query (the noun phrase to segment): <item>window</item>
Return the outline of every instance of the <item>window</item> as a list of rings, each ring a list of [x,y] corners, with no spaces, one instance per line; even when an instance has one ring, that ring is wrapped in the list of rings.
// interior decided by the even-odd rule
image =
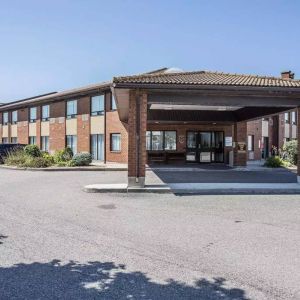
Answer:
[[[36,136],[30,136],[29,139],[29,144],[32,145],[36,145]]]
[[[75,118],[77,114],[77,100],[70,100],[72,101],[67,101],[67,118]]]
[[[9,124],[8,123],[8,112],[4,112],[3,115],[3,120],[2,124],[5,125]]]
[[[254,151],[254,135],[248,135],[248,144],[247,142],[248,147],[248,151]]]
[[[16,137],[12,137],[11,140],[12,145],[13,144],[17,144],[18,142],[18,138]]]
[[[286,113],[285,113],[284,117],[285,115],[285,123],[290,123],[290,113],[288,112]]]
[[[296,118],[296,113],[294,110],[291,114],[292,124],[295,125],[297,123]]]
[[[111,134],[111,151],[121,151],[121,134],[117,133],[113,133],[115,134]]]
[[[104,95],[98,95],[100,96],[95,96],[91,98],[91,115],[93,116],[100,115],[104,114]]]
[[[41,150],[44,151],[49,152],[49,136],[41,136]]]
[[[9,141],[8,137],[4,137],[3,139],[2,137],[2,143],[4,144],[8,144],[9,142]]]
[[[164,150],[176,150],[176,131],[165,131],[164,134]]]
[[[67,147],[71,148],[71,149],[74,155],[75,154],[77,153],[77,136],[75,135],[67,135]]]
[[[172,150],[176,150],[177,142],[177,132],[175,131],[147,131],[146,136],[146,149],[155,151],[162,150],[166,150],[168,151]]]
[[[111,103],[111,110],[116,110],[117,108],[114,96],[112,94]]]
[[[42,106],[42,121],[48,121],[49,119],[49,105],[46,105]]]
[[[32,107],[31,109],[30,107],[30,123],[35,123],[37,118],[37,109],[36,107]]]
[[[18,111],[13,111],[12,114],[12,124],[17,124],[18,120]]]
[[[92,134],[91,137],[91,150],[92,158],[95,160],[104,160],[104,134]]]
[[[188,132],[187,135],[187,148],[194,149],[192,148],[196,148],[197,134],[197,132]]]

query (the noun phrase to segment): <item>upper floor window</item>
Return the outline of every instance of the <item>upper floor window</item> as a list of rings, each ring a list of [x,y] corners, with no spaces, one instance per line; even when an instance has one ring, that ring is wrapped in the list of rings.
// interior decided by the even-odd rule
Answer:
[[[3,115],[3,125],[7,125],[8,123],[8,112],[4,112]]]
[[[292,118],[291,116],[292,120],[292,124],[295,125],[297,123],[296,118],[296,112],[294,111],[292,111],[291,115],[292,113]]]
[[[18,111],[13,111],[12,114],[12,124],[17,124],[18,120]]]
[[[42,121],[48,121],[49,119],[49,105],[46,105],[42,106]]]
[[[111,101],[111,110],[116,110],[117,109],[116,102],[114,96],[112,96]]]
[[[284,117],[285,115],[285,123],[290,123],[290,113],[288,112],[286,113],[285,113]]]
[[[91,98],[91,114],[92,116],[101,115],[104,113],[104,95],[99,95]]]
[[[30,123],[32,123],[36,122],[37,116],[37,108],[35,107],[31,107],[30,110]]]
[[[77,115],[77,100],[69,100],[71,101],[67,101],[67,118],[75,118]]]

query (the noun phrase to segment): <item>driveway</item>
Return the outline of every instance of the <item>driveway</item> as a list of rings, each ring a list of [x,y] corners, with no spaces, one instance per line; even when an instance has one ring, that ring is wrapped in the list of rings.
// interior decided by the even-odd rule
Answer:
[[[108,182],[117,183],[126,180],[126,172],[38,172],[5,170],[0,169],[0,299],[184,299],[300,299],[300,195],[187,196],[140,194],[89,194],[82,192],[82,187],[87,184]]]

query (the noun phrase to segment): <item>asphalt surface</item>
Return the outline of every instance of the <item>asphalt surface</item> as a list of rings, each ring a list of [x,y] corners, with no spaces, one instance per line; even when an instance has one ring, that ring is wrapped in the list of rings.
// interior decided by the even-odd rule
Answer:
[[[0,299],[184,299],[300,299],[300,195],[187,196],[138,194],[131,195],[103,194],[89,194],[82,192],[82,187],[87,184],[111,182],[116,183],[126,180],[126,172],[38,172],[5,170],[0,169]]]

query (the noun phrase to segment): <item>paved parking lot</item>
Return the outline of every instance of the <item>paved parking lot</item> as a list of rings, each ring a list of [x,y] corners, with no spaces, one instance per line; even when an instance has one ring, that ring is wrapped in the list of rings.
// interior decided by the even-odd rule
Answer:
[[[0,169],[0,299],[218,299],[300,299],[300,195],[186,196],[139,194],[85,194],[81,188],[87,184],[108,182],[115,183],[126,181],[126,172],[37,172],[4,170]]]

